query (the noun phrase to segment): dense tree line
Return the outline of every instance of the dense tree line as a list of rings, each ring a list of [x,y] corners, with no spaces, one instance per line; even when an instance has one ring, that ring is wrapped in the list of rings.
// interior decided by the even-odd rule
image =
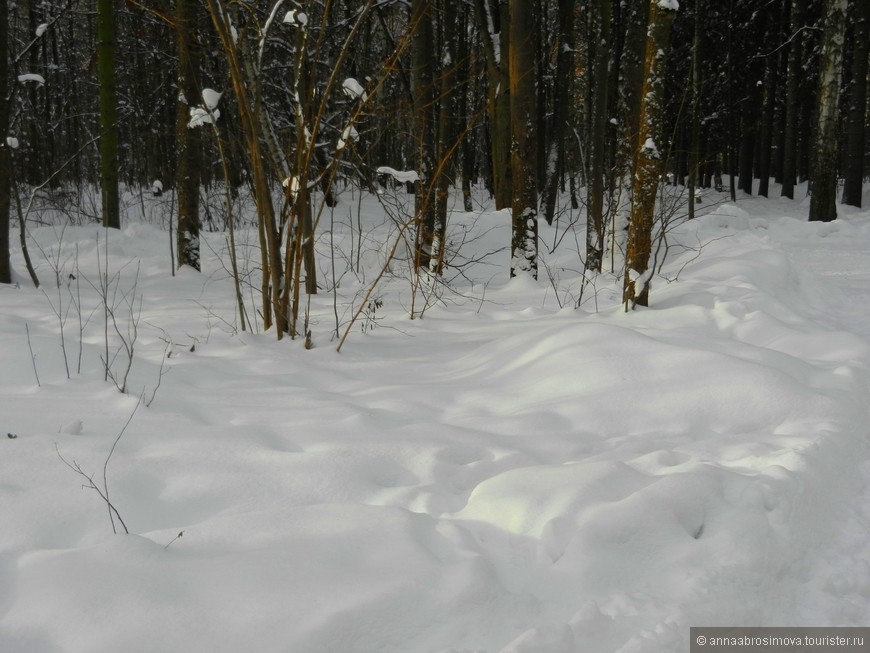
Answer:
[[[512,274],[537,274],[538,219],[559,220],[559,196],[586,207],[587,235],[584,264],[592,272],[604,270],[609,252],[624,251],[626,303],[646,303],[656,221],[668,210],[660,202],[662,180],[685,190],[679,211],[694,216],[697,189],[711,187],[767,196],[773,180],[790,199],[799,183],[809,180],[813,195],[810,219],[835,219],[835,198],[859,207],[867,171],[870,4],[867,0],[278,0],[271,1],[171,0],[3,0],[0,19],[0,131],[9,136],[0,146],[0,281],[9,282],[9,230],[16,196],[38,187],[64,192],[74,202],[83,187],[100,186],[102,201],[92,219],[118,226],[117,186],[176,192],[178,263],[198,267],[201,188],[247,189],[255,199],[262,268],[263,320],[280,333],[298,333],[300,294],[317,292],[312,234],[323,207],[338,202],[345,183],[374,189],[380,168],[415,172],[414,265],[437,275],[444,261],[448,193],[462,192],[468,209],[472,185],[484,185],[498,208],[512,211]],[[228,199],[224,228],[233,229],[233,207]]]

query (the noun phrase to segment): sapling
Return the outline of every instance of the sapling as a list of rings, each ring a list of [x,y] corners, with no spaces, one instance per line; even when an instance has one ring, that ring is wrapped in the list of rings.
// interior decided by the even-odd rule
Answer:
[[[88,481],[82,487],[95,490],[106,505],[113,533],[117,534],[116,518],[126,535],[130,533],[121,515],[111,500],[107,480],[109,463],[118,444],[132,420],[142,402],[142,397],[140,396],[135,406],[115,439],[103,464],[102,481],[102,488],[93,481],[93,474],[87,474],[75,460],[69,461],[63,457],[56,442],[55,449],[58,456],[65,465]]]

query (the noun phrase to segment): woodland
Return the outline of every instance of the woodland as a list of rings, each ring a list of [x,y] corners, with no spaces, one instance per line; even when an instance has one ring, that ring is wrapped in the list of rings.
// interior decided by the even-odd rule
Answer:
[[[325,211],[339,205],[348,186],[376,195],[389,185],[405,185],[414,198],[413,214],[398,219],[412,274],[438,279],[448,261],[448,203],[451,193],[471,212],[473,188],[484,188],[497,209],[507,209],[512,227],[510,275],[538,275],[539,219],[551,223],[580,208],[587,233],[577,261],[591,276],[605,269],[622,274],[625,308],[647,304],[651,274],[670,224],[695,217],[701,188],[768,196],[773,181],[783,196],[794,199],[796,185],[809,181],[810,220],[835,220],[837,201],[858,207],[867,170],[869,5],[865,0],[421,0],[198,1],[22,0],[4,3],[0,15],[0,130],[8,135],[0,149],[0,282],[10,282],[10,232],[26,247],[27,229],[46,207],[59,208],[72,224],[98,222],[109,228],[121,227],[120,194],[172,194],[167,228],[174,234],[173,266],[200,268],[200,229],[227,232],[242,328],[251,327],[241,296],[244,283],[257,287],[262,328],[296,337],[308,331],[299,313],[305,297],[325,286],[315,268],[314,240]],[[239,279],[233,230],[255,225],[259,243],[259,278]]]
[[[865,635],[870,619],[870,190],[867,181],[869,0],[3,0],[0,4],[0,446],[0,651],[19,653],[189,652],[194,653],[688,653],[698,647],[692,627],[837,627],[830,635]]]

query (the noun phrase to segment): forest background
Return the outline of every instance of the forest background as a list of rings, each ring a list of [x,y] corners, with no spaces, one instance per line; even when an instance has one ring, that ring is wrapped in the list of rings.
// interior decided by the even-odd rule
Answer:
[[[0,130],[9,135],[0,148],[0,281],[9,283],[10,221],[18,221],[24,247],[28,220],[38,219],[40,207],[61,208],[72,223],[101,222],[108,227],[121,226],[119,190],[173,195],[166,226],[176,234],[172,265],[200,268],[199,229],[227,231],[241,328],[258,319],[278,334],[305,335],[304,296],[325,287],[315,268],[314,235],[326,208],[335,207],[348,185],[377,193],[388,183],[406,183],[416,201],[411,216],[398,216],[412,274],[441,275],[448,257],[448,192],[461,188],[465,211],[472,211],[472,187],[483,185],[499,209],[511,209],[511,274],[538,274],[538,219],[559,220],[567,206],[585,208],[586,242],[577,262],[592,275],[606,269],[622,276],[625,307],[647,303],[650,281],[669,224],[695,215],[698,190],[711,187],[767,196],[772,179],[790,199],[798,182],[810,180],[810,220],[833,220],[838,199],[858,207],[867,170],[869,4],[861,0],[622,0],[466,0],[321,0],[305,2],[150,1],[69,2],[5,2],[1,11]],[[246,220],[257,226],[260,258],[257,275],[241,278],[233,231]],[[248,316],[241,295],[246,284],[257,287],[260,307]],[[239,209],[239,193],[253,203],[254,211]]]

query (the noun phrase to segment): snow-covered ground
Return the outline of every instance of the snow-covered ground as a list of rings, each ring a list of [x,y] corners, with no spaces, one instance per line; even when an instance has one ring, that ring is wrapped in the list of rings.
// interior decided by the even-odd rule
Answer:
[[[618,304],[619,282],[606,275],[582,286],[576,233],[544,228],[542,280],[507,279],[508,220],[503,212],[454,213],[451,231],[464,248],[422,319],[409,320],[410,286],[396,262],[338,354],[335,321],[343,328],[385,261],[390,229],[376,205],[364,199],[359,237],[355,198],[347,198],[322,225],[321,252],[332,237],[346,255],[321,261],[323,291],[311,301],[312,348],[265,333],[238,332],[222,234],[206,234],[203,275],[186,269],[171,277],[167,232],[133,217],[108,239],[98,226],[32,228],[29,245],[44,287],[33,289],[19,253],[14,258],[19,284],[0,290],[0,651],[14,653],[221,652],[352,653],[544,653],[687,652],[690,625],[865,626],[870,622],[870,470],[867,447],[870,338],[870,213],[842,207],[842,219],[830,224],[806,223],[807,203],[749,198],[714,205],[707,200],[708,215],[671,231],[668,261],[653,282],[651,307],[626,314]],[[99,298],[101,271],[108,271],[109,303],[133,354],[126,396],[104,379],[105,319]],[[110,324],[112,371],[121,382],[128,358]],[[329,291],[332,269],[342,279],[336,295]],[[112,516],[87,476],[119,512]]]

